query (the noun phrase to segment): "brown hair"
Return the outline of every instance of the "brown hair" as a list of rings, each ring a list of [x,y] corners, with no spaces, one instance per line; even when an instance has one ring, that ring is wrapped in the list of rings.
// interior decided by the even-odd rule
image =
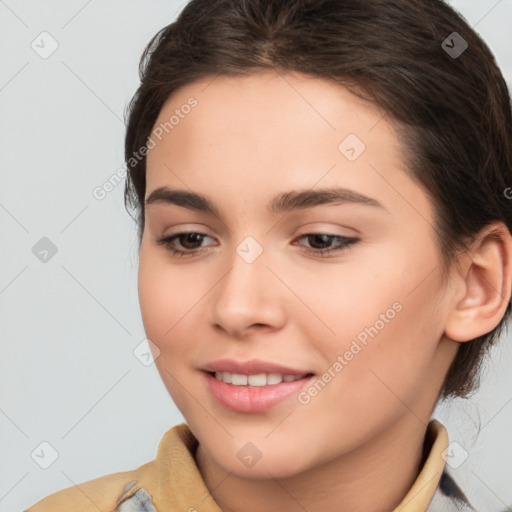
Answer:
[[[494,221],[502,221],[512,232],[512,203],[503,192],[512,182],[512,117],[509,91],[490,49],[461,16],[440,0],[191,0],[182,11],[176,21],[161,29],[146,46],[140,62],[140,85],[128,106],[125,155],[128,171],[125,192],[126,208],[135,212],[139,230],[139,244],[144,230],[144,210],[146,159],[139,151],[145,147],[164,102],[180,87],[209,76],[246,74],[268,69],[300,72],[334,81],[369,100],[389,114],[403,143],[411,175],[428,193],[436,209],[435,230],[445,271],[483,227]],[[503,319],[493,331],[461,345],[445,380],[441,396],[465,396],[478,386],[478,371],[485,351],[498,337],[511,311],[510,301]]]

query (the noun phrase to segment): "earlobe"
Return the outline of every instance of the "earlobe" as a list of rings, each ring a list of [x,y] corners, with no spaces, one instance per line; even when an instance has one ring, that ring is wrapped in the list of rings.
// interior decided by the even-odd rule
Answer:
[[[457,289],[464,290],[463,294],[454,295],[449,314],[446,321],[445,334],[451,340],[461,342],[469,341],[492,331],[501,322],[511,296],[512,282],[512,237],[506,226],[502,222],[497,222],[485,227],[471,245],[471,249],[461,255],[455,278],[459,285]]]

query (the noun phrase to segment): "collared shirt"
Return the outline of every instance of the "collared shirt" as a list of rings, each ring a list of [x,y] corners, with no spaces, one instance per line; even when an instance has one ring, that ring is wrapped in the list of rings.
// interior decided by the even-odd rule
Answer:
[[[109,512],[222,512],[209,492],[196,464],[194,456],[198,443],[187,424],[183,423],[168,430],[159,444],[156,458],[132,471],[110,474],[57,492],[45,498],[24,512],[96,512],[100,510]],[[425,462],[417,478],[409,491],[393,512],[475,512],[447,471],[443,455],[448,447],[448,435],[443,425],[436,420],[432,420],[428,426],[425,444],[426,452]]]

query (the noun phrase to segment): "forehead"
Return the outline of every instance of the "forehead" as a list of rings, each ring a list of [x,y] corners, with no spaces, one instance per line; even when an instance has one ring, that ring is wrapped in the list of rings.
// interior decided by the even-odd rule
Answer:
[[[373,104],[355,96],[343,87],[331,81],[294,72],[265,71],[242,76],[210,76],[182,87],[175,91],[163,106],[154,127],[165,127],[165,123],[173,117],[173,113],[180,114],[182,110],[188,112],[178,118],[174,116],[172,130],[178,144],[179,133],[186,133],[188,139],[195,134],[199,137],[207,132],[214,132],[216,143],[220,138],[253,141],[268,144],[272,141],[283,148],[302,145],[309,138],[316,147],[320,138],[335,142],[334,149],[338,150],[336,142],[346,132],[358,133],[361,139],[368,139],[377,124],[382,124],[374,135],[379,136],[386,135],[389,141],[395,137],[391,126],[387,122],[381,123],[387,115]],[[192,98],[198,103],[192,110],[187,107]]]
[[[152,138],[155,144],[147,156],[147,195],[155,188],[161,186],[188,188],[214,196],[228,196],[233,200],[265,204],[272,192],[316,187],[343,186],[377,198],[387,207],[396,207],[402,213],[410,213],[412,203],[420,216],[431,216],[431,205],[424,190],[408,176],[401,146],[393,125],[382,110],[353,94],[343,87],[325,79],[296,73],[280,73],[272,71],[240,76],[212,76],[184,86],[173,93],[164,105],[154,126]]]

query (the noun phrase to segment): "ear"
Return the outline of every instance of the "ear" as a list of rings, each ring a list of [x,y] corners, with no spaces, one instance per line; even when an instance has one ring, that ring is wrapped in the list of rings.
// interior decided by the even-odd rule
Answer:
[[[468,341],[491,332],[501,321],[511,298],[512,280],[512,237],[505,224],[501,222],[495,222],[485,227],[474,240],[468,250],[459,257],[458,266],[455,262],[452,270],[454,285],[453,299],[445,327],[445,334],[449,339],[460,342]]]

